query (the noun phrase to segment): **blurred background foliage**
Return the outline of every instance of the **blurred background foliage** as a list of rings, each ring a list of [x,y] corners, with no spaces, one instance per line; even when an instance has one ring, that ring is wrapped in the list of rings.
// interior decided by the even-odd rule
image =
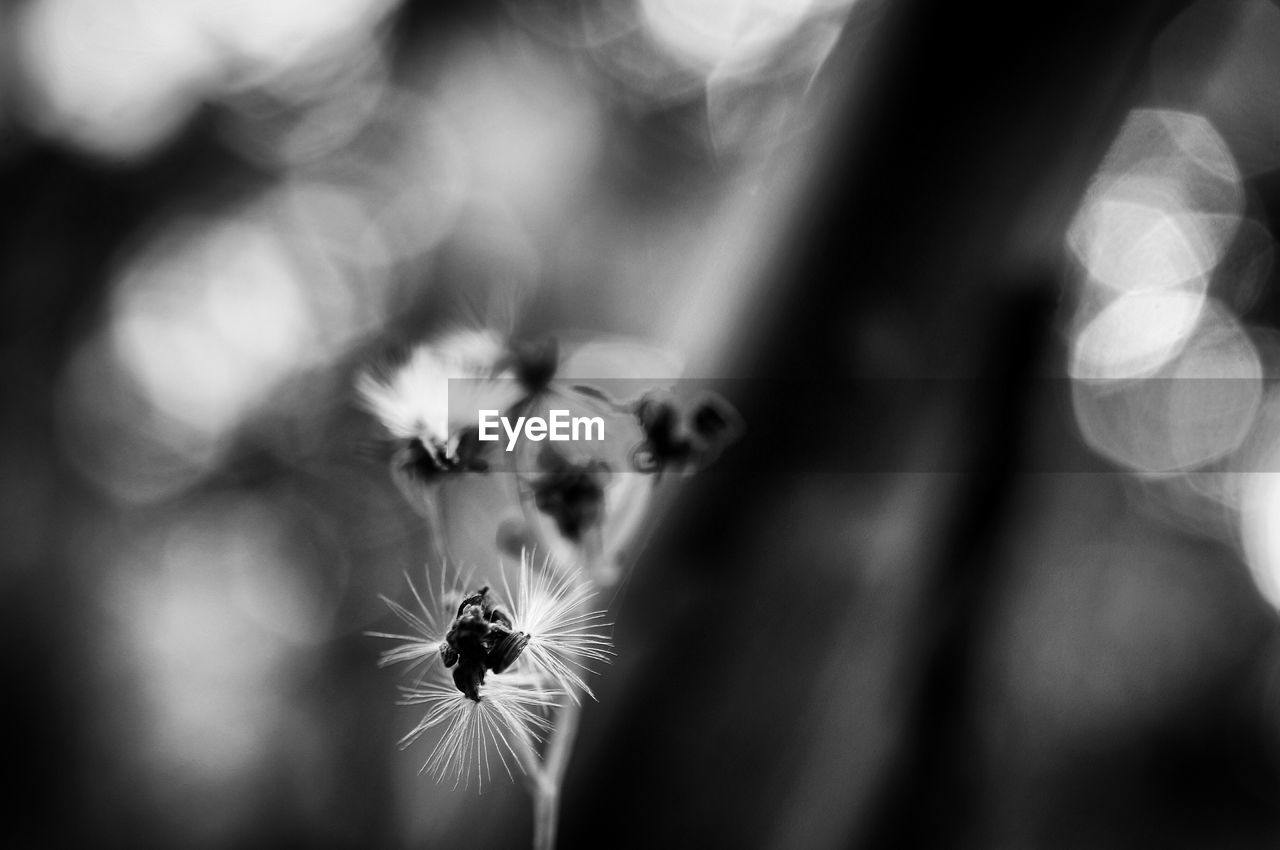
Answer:
[[[413,719],[363,631],[387,622],[379,597],[421,572],[431,541],[371,450],[374,423],[353,404],[353,376],[388,351],[444,329],[480,324],[523,337],[564,330],[633,336],[683,352],[693,375],[809,382],[825,392],[778,398],[737,383],[747,437],[666,505],[654,541],[610,605],[619,659],[597,682],[565,789],[563,845],[673,846],[1270,847],[1280,830],[1277,490],[1272,483],[1277,307],[1271,258],[1280,187],[1280,9],[1268,0],[1209,3],[946,4],[909,0],[518,0],[474,3],[7,0],[0,2],[0,251],[4,564],[0,640],[12,746],[6,759],[8,831],[16,846],[428,846],[524,844],[528,805],[517,785],[464,794],[415,775],[423,758],[394,744]],[[905,380],[891,409],[871,404],[863,378]]]

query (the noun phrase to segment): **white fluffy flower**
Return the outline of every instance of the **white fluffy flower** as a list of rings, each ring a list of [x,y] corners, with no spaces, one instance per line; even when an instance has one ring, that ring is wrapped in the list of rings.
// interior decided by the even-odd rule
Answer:
[[[364,406],[376,416],[393,437],[406,440],[417,439],[434,451],[450,453],[455,449],[459,430],[476,425],[477,410],[481,407],[505,409],[517,400],[521,390],[505,367],[506,348],[501,338],[491,331],[455,331],[431,343],[417,346],[405,361],[393,369],[364,373],[357,379],[357,391]],[[450,406],[450,379],[457,381],[453,388],[454,411]]]

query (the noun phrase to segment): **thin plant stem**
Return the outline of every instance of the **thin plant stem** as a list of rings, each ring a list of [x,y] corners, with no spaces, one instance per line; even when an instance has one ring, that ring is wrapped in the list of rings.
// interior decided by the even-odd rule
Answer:
[[[525,784],[532,803],[533,823],[533,850],[554,850],[558,833],[560,791],[568,752],[576,735],[578,706],[569,699],[557,708],[558,719],[547,745],[547,759],[540,760],[530,739],[522,738],[515,750],[525,775]]]
[[[533,794],[534,822],[533,850],[554,850],[556,843],[558,831],[559,799],[559,788],[549,782],[540,782]]]
[[[565,699],[559,707],[555,731],[548,742],[544,765],[544,769],[557,789],[562,785],[567,766],[577,735],[581,712],[581,704],[571,699]]]
[[[557,706],[555,724],[546,745],[545,755],[540,763],[527,740],[519,753],[526,775],[526,786],[532,800],[534,825],[533,836],[533,850],[554,850],[557,837],[561,791],[568,763],[576,740],[581,712],[581,704],[565,697]]]
[[[534,786],[542,781],[543,768],[540,760],[534,748],[533,742],[527,737],[521,737],[517,739],[516,754],[525,777],[525,783],[532,795],[535,791]]]
[[[445,519],[444,494],[438,481],[424,485],[414,481],[405,474],[393,468],[392,475],[393,480],[415,511],[423,518],[429,534],[431,549],[436,559],[442,566],[448,562],[447,554],[449,549]]]
[[[552,782],[548,771],[538,757],[531,740],[523,737],[515,749],[525,776],[525,784],[533,805],[533,850],[554,850],[558,825],[558,788]]]
[[[610,586],[616,581],[616,575],[610,570],[605,562],[603,536],[603,521],[584,530],[578,548],[581,556],[582,566],[590,580],[596,587]]]
[[[438,561],[442,566],[448,562],[448,538],[443,493],[437,493],[424,500],[427,513],[427,523],[436,557]]]

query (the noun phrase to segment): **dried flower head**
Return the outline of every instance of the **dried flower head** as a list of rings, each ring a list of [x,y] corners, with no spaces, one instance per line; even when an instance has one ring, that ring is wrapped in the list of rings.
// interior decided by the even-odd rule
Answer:
[[[453,668],[453,680],[458,690],[474,701],[480,701],[479,687],[484,684],[486,672],[503,673],[519,658],[529,641],[529,635],[513,628],[511,617],[490,597],[487,585],[464,598],[439,650],[440,657],[446,668]]]
[[[437,725],[446,730],[423,768],[440,778],[461,781],[472,766],[487,778],[490,752],[497,753],[509,773],[508,756],[519,751],[531,751],[532,741],[540,741],[548,722],[542,711],[564,695],[577,703],[580,692],[591,693],[583,677],[593,661],[608,661],[612,654],[602,612],[587,609],[594,591],[578,574],[559,574],[549,559],[536,568],[528,554],[523,552],[515,592],[503,578],[501,599],[489,585],[443,581],[422,593],[409,581],[415,604],[412,609],[384,597],[391,610],[408,628],[408,634],[373,632],[369,634],[399,642],[382,656],[381,665],[404,664],[418,675],[414,684],[406,690],[405,703],[428,706],[428,712],[404,740],[406,746]]]

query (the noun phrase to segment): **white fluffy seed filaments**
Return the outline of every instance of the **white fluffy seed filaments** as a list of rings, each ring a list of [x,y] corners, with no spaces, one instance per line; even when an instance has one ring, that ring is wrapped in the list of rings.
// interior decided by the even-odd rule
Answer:
[[[408,627],[412,634],[370,631],[368,636],[399,641],[398,645],[382,653],[379,659],[379,667],[405,663],[411,672],[439,660],[439,647],[445,640],[452,617],[451,606],[456,606],[460,594],[457,587],[449,588],[442,576],[438,588],[427,583],[425,593],[421,593],[406,572],[405,579],[416,604],[416,610],[412,610],[384,595],[379,596],[392,612]]]
[[[426,707],[425,714],[415,727],[400,740],[400,747],[409,747],[431,728],[440,727],[444,730],[419,771],[433,775],[440,782],[452,781],[454,787],[468,787],[473,774],[480,788],[492,780],[492,761],[495,754],[509,779],[514,777],[513,769],[524,771],[523,753],[531,753],[535,742],[541,742],[551,726],[546,714],[555,702],[556,694],[550,690],[508,683],[495,678],[483,686],[481,701],[476,702],[466,697],[450,682],[443,679],[405,689],[401,704]]]
[[[445,366],[431,349],[419,348],[398,369],[384,374],[372,373],[362,374],[357,381],[357,391],[363,406],[377,418],[392,436],[403,439],[418,438],[428,445],[446,443],[449,429],[447,395],[449,374]]]
[[[592,585],[572,573],[558,574],[548,559],[541,569],[533,569],[529,554],[524,552],[515,595],[504,581],[504,592],[512,604],[512,617],[515,628],[529,635],[530,639],[518,668],[548,676],[576,703],[579,691],[595,698],[583,675],[593,672],[592,663],[608,663],[613,656],[611,639],[606,632],[605,612],[587,608],[595,593]]]

